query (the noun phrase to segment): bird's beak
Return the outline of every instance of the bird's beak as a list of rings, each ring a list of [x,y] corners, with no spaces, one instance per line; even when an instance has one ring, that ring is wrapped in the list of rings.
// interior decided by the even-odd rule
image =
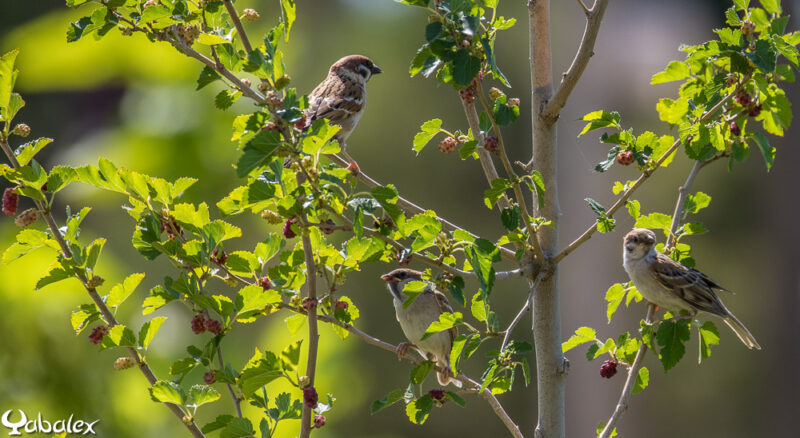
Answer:
[[[381,279],[387,282],[391,282],[392,280],[392,276],[389,274],[385,274],[381,276]]]
[[[373,65],[370,70],[372,74],[379,74],[383,72],[383,70],[379,67],[377,65]]]

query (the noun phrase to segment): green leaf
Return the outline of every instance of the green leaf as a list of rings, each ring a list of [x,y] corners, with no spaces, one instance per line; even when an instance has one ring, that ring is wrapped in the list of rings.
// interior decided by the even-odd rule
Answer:
[[[160,327],[167,318],[165,317],[156,317],[149,321],[144,324],[141,329],[139,335],[139,343],[142,348],[147,349],[149,345],[152,341],[158,331]]]
[[[242,178],[249,174],[253,170],[265,164],[267,160],[272,154],[282,143],[280,139],[280,134],[275,130],[269,130],[265,131],[260,131],[254,138],[247,142],[243,150],[243,154],[239,159],[236,166],[237,170],[237,177]]]
[[[341,149],[337,147],[329,150],[325,146],[335,135],[341,128],[336,125],[331,125],[327,119],[317,119],[312,124],[302,142],[303,152],[310,155],[315,156],[319,153],[335,153]]]
[[[736,9],[742,11],[748,9],[749,7],[750,0],[733,0],[734,6],[735,4]]]
[[[283,376],[283,372],[280,367],[280,361],[272,352],[265,352],[262,358],[258,358],[258,349],[257,353],[247,366],[242,370],[239,381],[239,385],[246,397],[250,396],[263,386],[274,380]]]
[[[129,297],[140,283],[145,276],[143,272],[129,275],[121,284],[115,285],[110,291],[106,300],[106,305],[110,307],[117,307]]]
[[[688,195],[685,202],[683,207],[685,212],[695,214],[702,209],[707,207],[711,201],[711,197],[703,192],[696,192],[698,193]]]
[[[439,315],[439,320],[430,324],[421,339],[424,340],[435,334],[459,325],[463,322],[463,315],[459,312],[449,313],[451,312],[445,312]]]
[[[461,397],[457,394],[451,391],[446,391],[445,394],[446,397],[451,400],[455,403],[462,408],[466,406],[466,401]]]
[[[608,112],[604,110],[598,110],[584,115],[580,120],[589,122],[579,134],[578,138],[590,131],[607,127],[615,127],[621,130],[621,126],[619,125],[620,117],[619,113],[615,112]]]
[[[513,187],[513,184],[509,180],[502,178],[497,178],[491,181],[491,188],[485,190],[484,195],[484,202],[488,209],[492,209],[494,204],[496,204],[499,198],[500,198],[504,195],[505,191]]]
[[[219,393],[211,387],[207,385],[193,385],[190,390],[190,395],[194,405],[197,407],[217,400],[221,397]]]
[[[215,108],[222,110],[226,110],[232,106],[242,95],[242,92],[238,91],[226,90],[221,90],[215,97]]]
[[[170,403],[180,406],[184,405],[186,400],[186,395],[183,389],[177,384],[173,382],[159,381],[149,388],[150,394],[152,399],[157,402]]]
[[[456,85],[463,87],[467,87],[480,71],[481,60],[471,55],[469,51],[465,49],[461,49],[456,52],[453,59],[453,78]]]
[[[682,80],[690,77],[691,72],[689,67],[686,63],[678,61],[671,61],[665,70],[654,75],[651,80],[651,85],[659,84],[678,80]]]
[[[442,120],[437,118],[437,119],[428,120],[420,126],[421,132],[417,133],[413,140],[413,149],[418,155],[427,144],[431,141],[434,136],[440,132]]]
[[[703,325],[699,327],[699,352],[698,363],[701,363],[711,355],[711,345],[719,345],[720,338],[719,333],[714,323],[710,321],[706,321]]]
[[[759,0],[762,6],[768,13],[780,15],[782,12],[781,4],[780,0]]]
[[[53,141],[51,138],[39,138],[35,140],[22,145],[14,152],[21,167],[27,165],[36,154]]]
[[[124,325],[118,324],[110,329],[108,335],[103,338],[102,346],[106,348],[122,346],[136,346],[136,337],[132,330]]]
[[[47,181],[47,192],[53,193],[57,192],[78,179],[77,172],[73,168],[65,166],[56,166],[50,170]]]
[[[424,361],[412,369],[410,376],[410,381],[415,384],[419,384],[423,383],[426,378],[434,368],[435,364],[431,361]]]
[[[241,289],[237,295],[236,303],[239,310],[236,319],[240,322],[250,322],[255,321],[257,315],[263,313],[264,309],[267,305],[276,304],[282,302],[281,293],[274,289],[265,290],[257,285],[250,285]]]
[[[415,300],[418,296],[428,288],[428,284],[422,281],[409,281],[404,287],[402,293],[408,297],[403,304],[404,309],[407,309]]]
[[[474,318],[480,322],[486,321],[486,307],[485,302],[483,298],[480,293],[475,293],[472,298],[471,303],[470,309],[472,314]]]
[[[202,71],[197,81],[197,85],[196,90],[199,90],[212,83],[218,80],[221,80],[221,76],[212,68],[208,66],[205,66]],[[152,8],[147,9],[153,9]]]
[[[281,353],[280,357],[282,364],[282,368],[287,371],[292,371],[296,369],[299,362],[300,355],[301,351],[301,346],[303,341],[302,339],[288,345]]]
[[[649,372],[648,368],[643,366],[638,370],[636,381],[633,389],[633,393],[636,394],[644,390],[648,386],[649,382]]]
[[[493,78],[498,80],[502,82],[506,87],[511,87],[509,82],[505,75],[502,73],[497,65],[496,60],[494,54],[493,46],[493,42],[486,38],[481,38],[481,43],[483,48],[486,55],[486,59],[489,64],[492,74]]]
[[[46,286],[72,277],[73,273],[63,268],[61,264],[58,263],[51,266],[47,274],[43,277],[38,280],[34,289],[38,290]]]
[[[670,124],[680,124],[680,123],[689,111],[688,99],[682,98],[675,100],[665,98],[661,98],[656,106],[656,107],[660,120]]]
[[[672,220],[672,216],[661,213],[651,213],[650,215],[644,216],[640,216],[635,223],[635,227],[638,228],[659,229],[664,231],[665,236],[669,235]]]
[[[622,301],[625,295],[625,289],[622,284],[618,283],[611,286],[606,292],[605,299],[608,303],[607,308],[607,318],[609,323],[610,323],[614,314],[618,308]]]
[[[690,320],[686,319],[682,319],[677,321],[663,321],[659,326],[656,335],[656,340],[660,348],[659,353],[659,357],[664,368],[665,372],[674,367],[685,354],[685,343],[690,337]]]
[[[207,45],[229,44],[232,42],[219,35],[208,33],[201,33],[195,41],[200,44]]]
[[[148,7],[144,9],[139,21],[139,25],[143,25],[162,19],[166,19],[172,15],[170,9],[163,5],[154,5]]]
[[[296,11],[295,0],[281,0],[281,4],[282,22],[285,28],[285,41],[288,42],[291,29],[294,22],[296,18]]]
[[[370,414],[373,415],[378,412],[390,406],[399,401],[404,399],[404,395],[405,391],[402,389],[395,389],[379,400],[373,401],[370,407]]]
[[[225,427],[235,418],[231,415],[224,414],[226,415],[219,415],[213,422],[209,423],[202,427],[202,431],[204,434],[208,434],[211,432],[221,429]]]
[[[768,173],[770,171],[775,159],[776,149],[769,144],[769,141],[764,134],[760,132],[755,132],[752,137],[759,149],[765,161]]]
[[[507,126],[517,120],[520,114],[520,110],[518,105],[514,106],[507,105],[507,96],[503,95],[494,101],[492,109],[493,115],[498,125],[503,126]]]
[[[602,420],[598,425],[596,432],[597,436],[600,436],[601,432],[605,429],[606,423]],[[612,438],[618,435],[616,427],[614,427],[609,436],[609,438]]]
[[[0,58],[0,116],[9,123],[11,118],[9,115],[8,110],[18,71],[14,69],[15,61],[19,53],[19,49],[15,49],[3,54]]]
[[[589,342],[595,341],[596,337],[596,331],[589,327],[585,327],[576,328],[575,334],[570,337],[570,339],[562,343],[562,354],[577,346]]]
[[[770,43],[766,40],[758,39],[755,44],[755,49],[752,51],[746,51],[745,54],[757,67],[767,73],[771,73],[775,71],[777,60],[777,54]]]
[[[412,423],[420,425],[426,421],[430,413],[433,406],[433,401],[430,395],[427,394],[417,399],[410,402],[406,405],[406,415]]]
[[[250,420],[246,418],[233,418],[228,424],[226,428],[220,433],[220,438],[247,438],[255,436],[255,431]]]
[[[307,316],[300,314],[296,314],[288,317],[284,320],[289,330],[290,334],[294,335],[298,333],[301,328],[305,325],[307,321]]]

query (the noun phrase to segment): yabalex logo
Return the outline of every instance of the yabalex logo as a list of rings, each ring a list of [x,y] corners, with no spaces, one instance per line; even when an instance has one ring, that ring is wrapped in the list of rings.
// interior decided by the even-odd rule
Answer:
[[[8,436],[18,436],[39,433],[65,433],[68,435],[95,435],[94,427],[100,420],[95,420],[91,422],[81,420],[73,421],[73,414],[67,419],[61,419],[52,422],[42,418],[42,414],[39,412],[37,417],[29,420],[26,414],[21,410],[17,409],[20,418],[16,421],[11,418],[13,410],[8,410],[4,412],[0,418],[0,424],[9,430]],[[2,435],[2,429],[0,429],[0,435]]]

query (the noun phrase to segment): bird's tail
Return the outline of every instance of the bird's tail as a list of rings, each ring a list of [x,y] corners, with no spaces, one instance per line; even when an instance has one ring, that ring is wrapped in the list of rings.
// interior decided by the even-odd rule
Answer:
[[[723,318],[723,320],[739,338],[744,345],[751,349],[756,349],[761,350],[760,346],[754,337],[750,332],[732,313],[728,312],[728,315]]]
[[[439,365],[443,367],[443,371],[437,371],[437,379],[440,385],[445,386],[451,383],[458,388],[462,388],[462,382],[454,378],[453,370],[446,364],[439,363]]]

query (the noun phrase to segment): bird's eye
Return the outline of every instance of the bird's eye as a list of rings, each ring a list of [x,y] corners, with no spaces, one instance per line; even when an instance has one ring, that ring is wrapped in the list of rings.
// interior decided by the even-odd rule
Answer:
[[[638,243],[638,239],[639,241],[638,237],[634,236],[633,235],[631,240],[635,243]]]
[[[361,76],[366,79],[371,75],[371,72],[369,67],[364,65],[365,64],[362,64],[358,66],[358,71]]]

